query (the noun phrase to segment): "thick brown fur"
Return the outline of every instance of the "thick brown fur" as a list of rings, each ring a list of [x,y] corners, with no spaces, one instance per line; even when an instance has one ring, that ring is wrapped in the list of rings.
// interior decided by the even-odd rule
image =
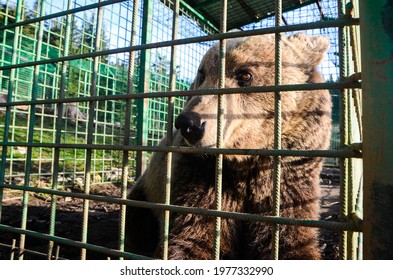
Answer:
[[[222,193],[222,210],[272,216],[273,158],[268,156],[225,155],[224,159]],[[322,150],[328,148],[331,129],[331,102],[328,90],[282,92],[282,148],[292,150]],[[274,140],[274,93],[224,94],[224,128],[223,147],[230,148],[272,149]],[[322,159],[311,157],[282,157],[280,217],[314,220],[319,219],[319,176],[322,166]],[[263,35],[227,40],[226,72],[225,87],[231,87],[274,85],[275,77],[274,56],[274,36]],[[171,204],[214,209],[215,181],[215,158],[210,155],[184,154],[174,153],[172,167]],[[328,48],[329,42],[325,37],[296,34],[282,39],[282,84],[321,83],[323,79],[316,69]],[[169,244],[169,259],[212,259],[214,218],[197,215],[171,213]],[[221,238],[221,259],[269,259],[271,255],[272,226],[263,223],[240,221],[232,219],[222,219]],[[139,208],[127,207],[127,249],[132,252],[160,258],[162,251],[162,241],[159,237],[162,220],[162,212]],[[279,259],[319,259],[318,233],[315,228],[280,225]],[[183,112],[197,112],[205,124],[203,137],[195,143],[186,142],[179,131],[174,131],[173,144],[179,146],[216,147],[217,95],[190,97]],[[128,198],[163,203],[165,188],[165,154],[155,152],[147,169],[132,189]],[[217,45],[211,48],[204,57],[193,85],[193,89],[217,88],[219,79],[219,50]]]

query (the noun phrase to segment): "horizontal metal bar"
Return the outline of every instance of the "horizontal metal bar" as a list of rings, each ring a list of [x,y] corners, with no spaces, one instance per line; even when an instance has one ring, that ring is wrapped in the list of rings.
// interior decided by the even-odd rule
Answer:
[[[130,151],[166,152],[170,152],[184,154],[189,154],[193,153],[217,155],[221,154],[230,155],[260,155],[271,156],[294,157],[313,157],[336,158],[362,158],[362,153],[358,150],[354,150],[351,145],[337,150],[282,150],[260,149],[236,149],[214,148],[191,147],[177,146],[148,146],[126,145],[82,144],[64,143],[60,144],[52,143],[37,143],[15,142],[0,142],[1,146],[48,148],[77,149],[113,150]]]
[[[24,234],[33,237],[47,240],[62,244],[80,248],[86,248],[86,249],[118,257],[126,257],[132,259],[148,260],[152,259],[144,256],[126,252],[122,252],[118,250],[105,247],[82,242],[69,239],[53,235],[42,233],[37,232],[30,230],[18,228],[2,224],[0,224],[0,230],[3,230],[19,234]]]
[[[92,4],[68,10],[63,11],[56,13],[50,14],[43,16],[34,18],[27,20],[14,23],[2,26],[0,26],[0,31],[30,24],[55,18],[71,14],[76,14],[76,13],[88,10],[115,4],[118,3],[128,1],[126,0],[107,0],[109,1],[105,1]]]
[[[104,196],[81,193],[66,192],[58,190],[23,186],[19,186],[12,184],[8,184],[0,183],[0,188],[5,188],[14,189],[38,193],[43,193],[60,196],[86,199],[103,202],[145,208],[161,210],[168,210],[174,212],[224,218],[256,222],[261,222],[269,224],[276,224],[291,225],[322,228],[337,231],[349,230],[352,231],[362,231],[361,222],[357,224],[351,224],[342,222],[338,222],[310,220],[306,220],[290,218],[267,216],[255,214],[221,211],[209,209],[189,207],[142,201],[123,199],[115,197]],[[49,235],[42,235],[42,236],[59,243],[63,243]],[[85,248],[89,249],[86,244],[74,241],[77,246],[86,246]],[[110,249],[109,251],[112,251],[119,254],[119,251]],[[1,230],[4,225],[0,225]],[[98,247],[103,248],[99,246],[94,247]]]
[[[33,255],[40,256],[44,258],[47,258],[48,253],[45,253],[37,251],[24,248],[23,249],[23,253],[27,253]],[[19,252],[20,248],[18,247],[14,247],[11,245],[6,244],[2,243],[0,243],[0,247],[8,248],[8,249],[16,251],[14,252]],[[60,258],[55,258],[58,260],[69,260],[64,258],[58,257]]]
[[[80,59],[91,58],[99,56],[105,56],[113,54],[124,53],[149,49],[160,48],[181,45],[204,42],[209,41],[213,41],[231,38],[277,33],[315,29],[326,28],[349,26],[359,24],[359,19],[355,18],[341,18],[336,20],[316,22],[309,24],[304,24],[258,29],[246,31],[234,32],[218,34],[174,40],[146,44],[142,45],[130,46],[121,48],[105,50],[83,54],[80,54],[62,57],[43,60],[18,64],[13,64],[0,67],[0,71],[8,70],[18,68],[28,67],[36,65],[52,64],[64,61],[68,61]]]
[[[203,96],[208,95],[231,94],[263,93],[279,91],[283,93],[293,91],[305,91],[322,90],[326,89],[329,90],[349,88],[361,88],[361,82],[348,79],[347,81],[334,83],[333,82],[323,83],[301,84],[297,84],[273,86],[261,86],[253,87],[233,88],[193,90],[158,92],[112,95],[92,96],[76,97],[40,100],[30,101],[0,102],[0,107],[4,107],[28,105],[52,104],[99,101],[116,100],[125,100],[149,98],[171,97],[173,96],[180,97],[195,96],[193,95]]]

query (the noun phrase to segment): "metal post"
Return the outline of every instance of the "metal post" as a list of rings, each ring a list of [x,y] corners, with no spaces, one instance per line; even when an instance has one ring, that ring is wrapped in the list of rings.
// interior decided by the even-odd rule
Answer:
[[[376,1],[372,0],[362,0],[360,4],[361,47],[363,99],[363,127],[364,189],[364,231],[364,259],[393,259],[393,254],[393,167],[393,147],[392,143],[393,135],[393,6],[393,0]]]
[[[148,117],[148,113],[149,99],[145,98],[144,99],[140,99],[136,101],[138,113],[137,118],[137,144],[145,146],[147,145]],[[140,61],[140,76],[138,88],[138,92],[141,92],[145,93],[149,91],[150,85],[150,68],[151,52],[149,49],[141,50]],[[153,0],[143,0],[143,12],[141,45],[147,44],[151,42],[152,34],[152,24],[153,4]],[[142,174],[146,167],[146,152],[138,151],[136,157],[136,177],[138,178]]]

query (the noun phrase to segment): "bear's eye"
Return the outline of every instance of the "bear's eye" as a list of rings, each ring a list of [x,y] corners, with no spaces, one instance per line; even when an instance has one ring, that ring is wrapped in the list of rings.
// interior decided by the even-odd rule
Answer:
[[[253,77],[251,73],[246,71],[243,71],[238,74],[236,78],[238,82],[238,85],[242,87],[250,86],[252,81]]]

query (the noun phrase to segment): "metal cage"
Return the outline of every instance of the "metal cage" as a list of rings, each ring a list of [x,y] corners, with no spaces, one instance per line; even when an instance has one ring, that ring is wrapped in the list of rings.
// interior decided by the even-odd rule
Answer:
[[[361,0],[360,11],[358,1],[325,0],[295,1],[262,1],[104,0],[70,0],[58,1],[0,0],[0,147],[1,151],[0,178],[0,259],[29,258],[59,259],[114,258],[142,259],[146,258],[124,250],[126,205],[162,210],[167,224],[163,233],[167,241],[169,217],[172,211],[215,217],[216,232],[212,258],[219,259],[220,219],[246,219],[275,225],[272,258],[278,259],[279,224],[314,227],[331,232],[338,243],[338,252],[334,259],[391,258],[391,231],[392,178],[389,171],[392,159],[389,142],[392,130],[391,80],[380,78],[391,75],[393,63],[387,47],[391,42],[392,5]],[[321,70],[327,82],[321,84],[281,85],[278,77],[274,87],[244,88],[240,93],[274,91],[276,95],[275,146],[274,150],[243,149],[239,150],[218,148],[182,148],[157,145],[166,132],[171,135],[174,117],[184,108],[185,98],[202,92],[189,89],[203,54],[215,43],[225,46],[226,39],[263,34],[276,34],[276,57],[280,57],[280,34],[298,31],[329,36],[332,47]],[[166,204],[157,204],[126,199],[128,189],[147,166],[152,152],[166,152],[167,182],[170,182],[172,153],[208,153],[216,155],[216,169],[222,169],[223,154],[268,155],[275,158],[274,202],[277,210],[274,216],[220,211],[221,177],[216,178],[216,193],[217,207],[214,211],[170,205],[170,183],[167,184]],[[280,158],[287,156],[324,157],[326,167],[337,171],[333,180],[337,180],[336,218],[315,221],[290,219],[279,217]],[[281,108],[280,99],[281,91],[328,89],[333,97],[333,130],[331,148],[325,151],[294,151],[281,149],[280,138]],[[233,94],[221,85],[219,89],[204,90],[203,94]],[[62,222],[69,226],[68,230],[58,231]],[[280,72],[281,62],[277,58],[275,68]],[[165,244],[163,259],[167,258],[167,244]],[[371,42],[375,40],[380,42],[377,49]],[[112,235],[102,234],[110,228]],[[243,31],[227,32],[240,27]],[[67,221],[67,216],[74,217],[73,221]],[[383,114],[374,114],[374,108]],[[100,225],[91,225],[99,219]],[[98,231],[102,238],[96,239]]]

